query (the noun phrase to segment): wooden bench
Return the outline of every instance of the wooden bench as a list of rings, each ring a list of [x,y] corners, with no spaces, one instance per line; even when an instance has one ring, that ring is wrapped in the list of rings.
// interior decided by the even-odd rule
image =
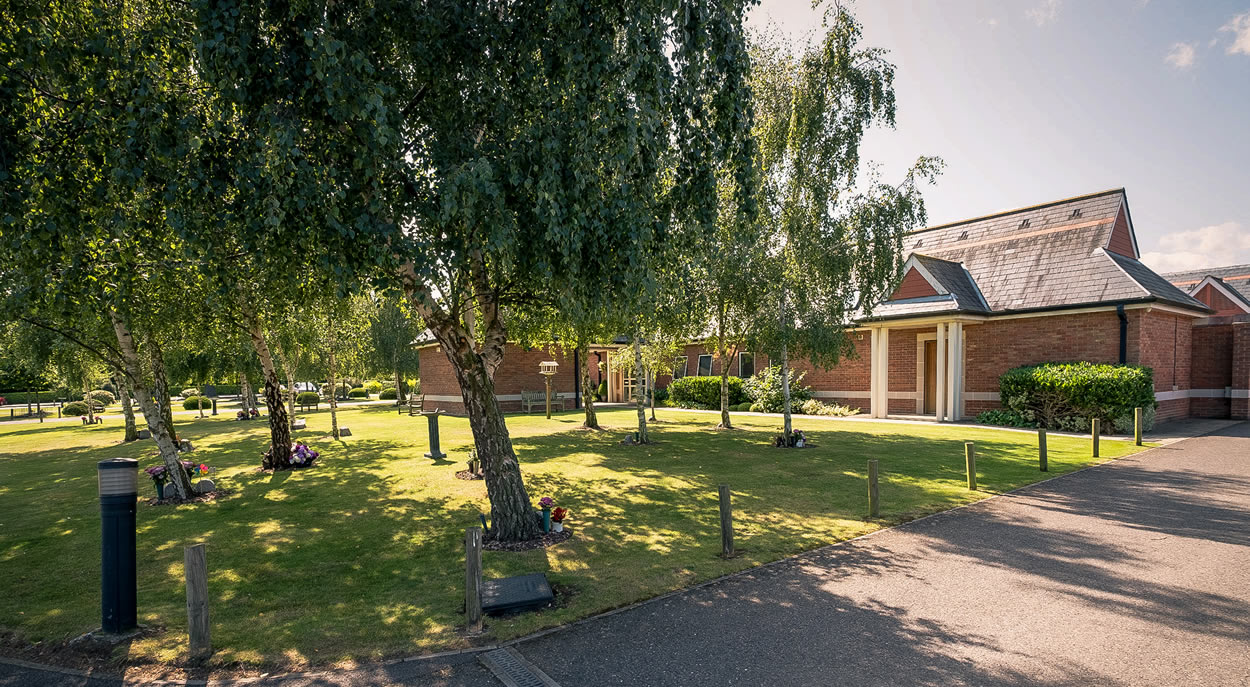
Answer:
[[[408,400],[409,416],[415,416],[419,415],[425,410],[425,394],[410,394]]]
[[[546,406],[546,395],[545,391],[523,391],[521,393],[521,401],[523,412],[530,413],[535,405],[541,410],[545,410]],[[551,405],[553,409],[557,408],[562,411],[564,410],[564,398],[557,392],[552,392],[551,399]]]

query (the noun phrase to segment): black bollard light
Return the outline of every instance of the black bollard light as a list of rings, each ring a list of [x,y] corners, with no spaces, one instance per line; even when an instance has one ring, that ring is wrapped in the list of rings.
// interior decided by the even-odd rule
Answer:
[[[108,633],[119,634],[137,627],[136,530],[137,474],[138,460],[117,458],[98,462],[98,477],[102,523],[101,576],[102,630]]]
[[[216,397],[212,401],[212,415],[215,416],[218,414],[217,401]]]

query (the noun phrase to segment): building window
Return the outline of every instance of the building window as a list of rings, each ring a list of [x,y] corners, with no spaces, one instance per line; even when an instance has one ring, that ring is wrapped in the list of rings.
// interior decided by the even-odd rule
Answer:
[[[700,355],[698,359],[698,376],[712,376],[712,364],[713,356],[709,354]]]
[[[739,372],[738,376],[745,379],[753,376],[755,371],[753,353],[742,352],[738,354]]]
[[[679,356],[675,358],[673,373],[672,375],[673,379],[678,379],[687,376],[688,360],[688,356]]]

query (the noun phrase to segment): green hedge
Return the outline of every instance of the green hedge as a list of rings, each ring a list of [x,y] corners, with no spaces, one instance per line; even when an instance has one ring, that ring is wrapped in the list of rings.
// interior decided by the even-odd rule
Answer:
[[[669,397],[675,405],[720,409],[720,393],[721,376],[689,376],[674,380],[667,386]],[[743,388],[743,380],[737,377],[728,377],[729,405],[733,406],[748,400]]]
[[[97,402],[106,406],[111,405],[116,402],[116,398],[111,392],[101,389],[91,391],[89,395]]]
[[[383,389],[383,385],[377,381],[369,381],[361,386],[370,394],[379,394]]]
[[[379,400],[395,400],[397,397],[397,390],[391,386],[380,391]]]
[[[213,406],[213,400],[205,396],[191,396],[183,400],[183,406],[184,410],[198,410],[200,406],[198,404],[202,399],[203,409],[210,410]]]
[[[351,389],[348,393],[349,398],[369,398],[369,393],[365,388],[361,387]]]
[[[64,396],[50,390],[27,392],[0,392],[0,397],[4,398],[6,404],[19,405],[23,405],[27,403],[28,399],[31,404],[40,403],[50,403],[54,401],[58,398],[64,398]]]
[[[301,406],[316,405],[320,403],[320,396],[317,392],[309,391],[302,392],[299,392],[296,396],[296,403]]]
[[[1127,417],[1129,428],[1135,408],[1141,407],[1149,411],[1147,425],[1151,424],[1156,406],[1152,368],[1130,365],[1097,364],[1086,362],[1051,363],[1013,368],[999,378],[1001,402],[1006,408],[1019,414],[1021,420],[1046,428],[1070,431],[1086,431],[1091,418],[1100,418],[1104,431],[1109,433],[1125,426]]]
[[[82,401],[76,401],[65,404],[60,411],[63,416],[77,416],[88,415],[87,410],[86,403]],[[103,406],[96,402],[94,410],[98,413],[103,412]]]

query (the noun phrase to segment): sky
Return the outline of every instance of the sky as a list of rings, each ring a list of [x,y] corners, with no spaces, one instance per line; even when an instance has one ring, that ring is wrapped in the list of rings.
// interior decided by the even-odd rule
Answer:
[[[1250,263],[1250,0],[1001,0],[997,2],[973,0],[859,0],[848,5],[864,26],[864,46],[885,48],[896,67],[897,128],[875,131],[865,140],[864,157],[879,163],[885,180],[898,179],[918,155],[937,155],[947,163],[943,174],[925,193],[930,226],[1112,188],[1125,187],[1143,262],[1160,272]],[[753,29],[770,25],[799,45],[820,31],[824,8],[813,10],[810,0],[761,0],[747,18]]]

